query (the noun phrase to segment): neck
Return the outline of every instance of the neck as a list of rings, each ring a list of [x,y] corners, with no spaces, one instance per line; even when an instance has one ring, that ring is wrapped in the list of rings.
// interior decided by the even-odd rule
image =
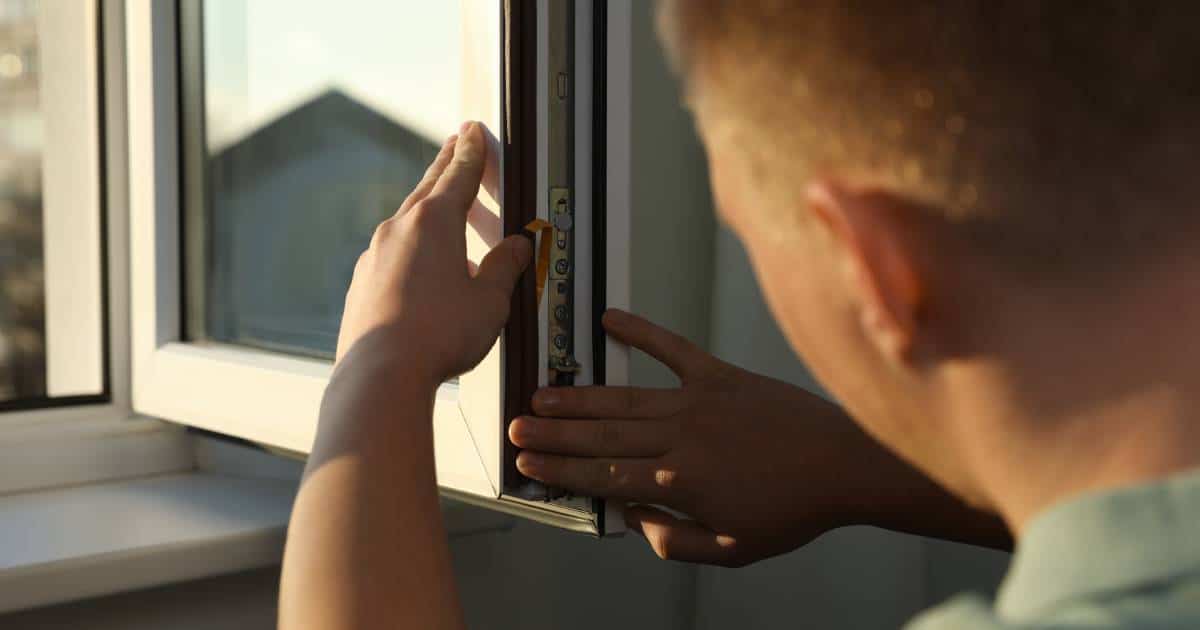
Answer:
[[[1200,466],[1200,371],[1195,368],[1200,349],[1200,300],[1189,286],[1148,282],[1092,300],[1056,295],[1052,304],[1035,305],[1010,321],[1038,322],[1037,326],[1021,325],[1003,335],[988,358],[952,366],[947,382],[950,418],[972,418],[970,422],[953,422],[965,472],[983,502],[999,513],[1018,537],[1032,519],[1047,508],[1081,494],[1149,482]],[[1064,303],[1073,303],[1077,308],[1063,309]]]
[[[1166,385],[1126,395],[1102,409],[1083,408],[1048,422],[1043,418],[1027,423],[1019,430],[991,436],[990,444],[978,444],[992,451],[992,456],[976,453],[975,478],[987,481],[979,485],[1018,539],[1032,518],[1054,505],[1082,494],[1149,482],[1200,466],[1200,403]]]

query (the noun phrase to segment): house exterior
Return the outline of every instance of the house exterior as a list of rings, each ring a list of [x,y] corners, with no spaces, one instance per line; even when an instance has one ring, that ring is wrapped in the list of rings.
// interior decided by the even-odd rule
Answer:
[[[327,91],[286,113],[211,157],[208,164],[209,238],[206,336],[213,340],[329,357],[335,350],[343,300],[358,256],[367,246],[375,226],[393,213],[420,179],[439,147],[401,124],[337,90]]]

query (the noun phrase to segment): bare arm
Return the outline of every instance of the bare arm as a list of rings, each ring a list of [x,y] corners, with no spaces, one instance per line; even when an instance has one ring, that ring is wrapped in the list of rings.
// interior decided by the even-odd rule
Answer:
[[[842,447],[850,458],[857,463],[857,469],[850,477],[860,490],[850,489],[846,496],[848,502],[844,507],[844,521],[850,524],[869,525],[900,532],[1008,551],[1012,551],[1013,541],[1007,526],[997,515],[972,508],[863,432],[841,409],[836,407],[830,411],[832,421],[840,423],[847,435]],[[806,408],[797,408],[796,413],[811,412]]]
[[[433,453],[432,410],[437,384],[476,365],[484,356],[504,325],[514,284],[531,257],[528,240],[513,236],[496,246],[475,269],[466,264],[465,224],[483,177],[487,154],[483,128],[474,125],[464,128],[462,137],[449,139],[425,177],[393,217],[382,224],[356,266],[339,335],[336,369],[323,399],[317,435],[289,526],[280,597],[280,629],[363,630],[378,628],[455,629],[463,627],[438,500]]]
[[[409,373],[400,366],[368,366],[347,364],[328,389],[323,406],[320,430],[292,516],[281,591],[280,628],[353,629],[402,627],[448,629],[463,627],[439,508],[432,453],[432,408],[435,386],[426,375]],[[387,389],[373,386],[378,380],[393,384]]]

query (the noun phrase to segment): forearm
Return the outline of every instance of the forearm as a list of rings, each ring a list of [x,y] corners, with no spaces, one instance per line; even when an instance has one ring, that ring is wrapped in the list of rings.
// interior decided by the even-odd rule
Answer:
[[[845,494],[844,510],[848,522],[874,526],[901,532],[1010,551],[1013,544],[1009,530],[997,515],[972,508],[866,434],[843,411],[837,410],[835,422],[842,423],[843,443],[853,469],[846,476],[849,487]]]
[[[334,378],[322,406],[319,432],[293,512],[284,563],[280,605],[280,627],[325,630],[385,628],[461,628],[462,624],[438,500],[432,444],[432,409],[435,384],[399,370],[383,376],[366,372],[388,368],[364,365],[357,373],[343,373]],[[382,378],[394,387],[366,386]]]

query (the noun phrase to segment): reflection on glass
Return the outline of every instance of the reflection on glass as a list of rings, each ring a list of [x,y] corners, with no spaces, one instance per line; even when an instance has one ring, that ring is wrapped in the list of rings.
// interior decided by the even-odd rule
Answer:
[[[279,0],[205,0],[203,10],[204,115],[206,162],[206,232],[203,322],[188,322],[192,337],[318,356],[332,356],[345,293],[357,256],[367,245],[374,227],[396,209],[421,176],[443,138],[457,129],[460,99],[459,2]]]
[[[44,281],[42,267],[42,205],[41,182],[42,152],[42,123],[39,102],[37,0],[0,0],[0,403],[45,396]]]

